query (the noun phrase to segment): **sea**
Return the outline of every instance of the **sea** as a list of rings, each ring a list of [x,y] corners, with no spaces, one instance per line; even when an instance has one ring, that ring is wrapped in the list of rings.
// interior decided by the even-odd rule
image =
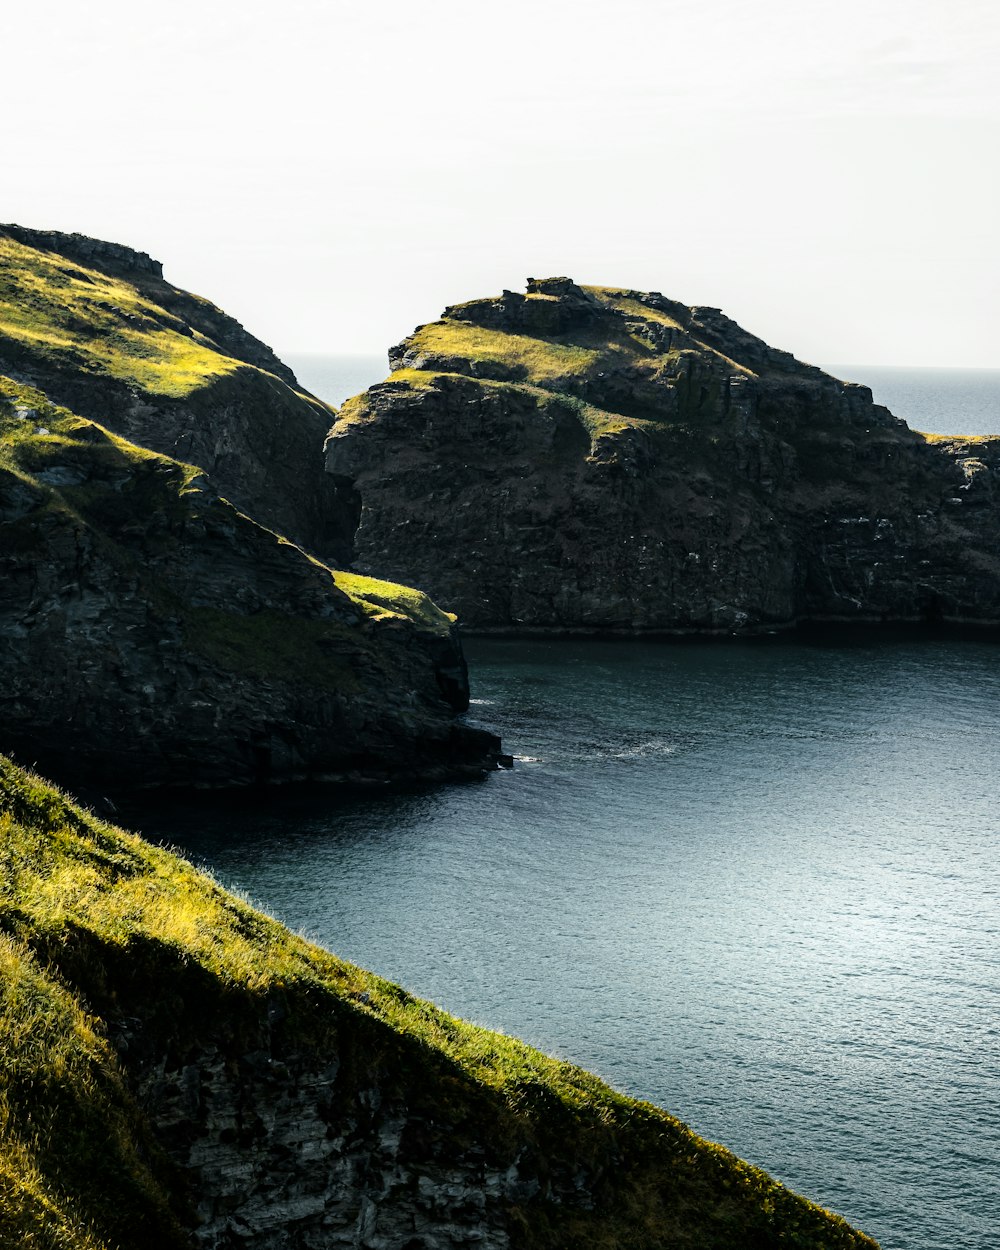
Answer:
[[[516,766],[478,782],[391,792],[287,791],[249,802],[176,800],[135,819],[146,835],[171,843],[301,933],[458,1014],[593,1070],[621,1090],[651,1100],[877,1238],[885,1250],[998,1250],[1000,1232],[1000,651],[986,640],[923,637],[901,632],[753,641],[671,642],[466,639],[474,697],[469,719],[500,732]],[[876,398],[919,429],[944,433],[1000,433],[1000,371],[831,367],[831,373],[870,385]],[[382,358],[290,358],[304,384],[334,404],[386,374]]]

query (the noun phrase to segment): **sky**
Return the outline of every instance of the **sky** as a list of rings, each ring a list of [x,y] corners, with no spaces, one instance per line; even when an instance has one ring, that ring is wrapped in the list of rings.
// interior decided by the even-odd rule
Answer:
[[[685,303],[719,306],[753,332],[809,362],[1000,368],[1000,6],[988,0],[571,0],[353,0],[183,0],[143,5],[131,0],[35,0],[5,9],[1,29],[5,105],[0,122],[0,220],[123,241],[162,260],[169,281],[213,299],[281,353],[380,353],[451,303],[522,287],[526,277],[568,274],[579,282],[658,290]]]

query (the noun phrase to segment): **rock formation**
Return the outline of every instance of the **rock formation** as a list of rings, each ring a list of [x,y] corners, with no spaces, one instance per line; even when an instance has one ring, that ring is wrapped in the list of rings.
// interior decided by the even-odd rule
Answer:
[[[299,397],[265,349],[211,305],[199,316],[218,340],[190,328],[186,338],[173,312],[159,311],[123,276],[161,283],[155,263],[125,248],[59,235],[60,255],[31,247],[0,233],[0,330],[0,388],[0,745],[76,784],[116,788],[165,785],[217,786],[310,778],[373,778],[463,775],[496,765],[499,742],[455,720],[468,702],[467,676],[453,621],[417,591],[335,570],[250,516],[232,501],[262,489],[262,512],[271,523],[283,516],[282,495],[288,490],[287,520],[306,526],[310,508],[323,499],[320,438],[319,402]],[[127,395],[143,431],[180,413],[200,414],[195,451],[221,441],[232,447],[236,470],[207,457],[229,485],[224,499],[215,476],[123,437],[53,400],[73,393],[90,414],[108,404],[115,427]],[[250,415],[245,437],[259,450],[278,440],[299,448],[302,495],[291,489],[265,453],[245,471],[234,431]],[[242,392],[248,409],[217,408],[221,373]],[[259,361],[249,366],[220,354],[219,342]],[[80,254],[105,272],[62,259],[64,253]],[[167,397],[155,411],[145,402],[154,390]],[[199,302],[175,291],[174,305]]]
[[[327,468],[345,494],[355,493],[361,510],[354,541],[357,566],[418,585],[471,627],[485,630],[735,633],[782,629],[806,621],[1000,622],[1000,513],[997,502],[1000,438],[944,438],[919,434],[875,403],[868,388],[843,382],[762,343],[715,309],[683,306],[660,295],[575,284],[560,278],[528,282],[528,290],[451,307],[390,352],[390,377],[344,405],[327,441]]]

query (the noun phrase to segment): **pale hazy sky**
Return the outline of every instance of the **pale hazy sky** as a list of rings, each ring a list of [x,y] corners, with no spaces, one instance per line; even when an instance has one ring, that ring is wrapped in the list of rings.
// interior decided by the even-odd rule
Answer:
[[[522,0],[354,0],[178,0],[150,5],[131,0],[37,0],[2,7],[1,219],[129,242],[163,260],[168,279],[215,300],[281,352],[378,353],[452,302],[522,286],[525,277],[567,273],[578,281],[656,289],[685,302],[716,305],[775,344],[813,361],[1000,367],[1000,6],[993,0]]]

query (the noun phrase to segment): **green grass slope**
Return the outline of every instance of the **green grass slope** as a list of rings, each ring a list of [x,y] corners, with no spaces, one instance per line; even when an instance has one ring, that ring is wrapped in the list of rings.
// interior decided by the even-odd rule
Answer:
[[[336,1064],[328,1133],[336,1133],[336,1116],[363,1102],[375,1124],[391,1102],[421,1126],[421,1150],[411,1149],[414,1174],[432,1157],[445,1172],[455,1152],[477,1151],[498,1174],[519,1166],[529,1181],[513,1196],[488,1198],[484,1214],[514,1247],[761,1247],[872,1250],[874,1242],[654,1107],[620,1095],[584,1071],[501,1035],[467,1024],[290,933],[170,853],[98,820],[48,784],[0,759],[0,1245],[47,1248],[177,1247],[190,1244],[199,1196],[178,1164],[177,1153],[137,1095],[145,1070],[190,1065],[209,1043],[235,1072],[237,1055],[267,1044],[285,1067]],[[306,1142],[299,1167],[315,1167]],[[248,1138],[244,1151],[250,1159],[259,1142]],[[382,1100],[369,1096],[375,1080]]]
[[[158,516],[160,544],[168,546],[174,526],[196,518],[203,509],[217,502],[200,468],[143,448],[51,401],[43,392],[0,375],[0,471],[15,477],[37,497],[37,510],[28,511],[3,532],[8,544],[28,544],[37,532],[38,512],[61,512],[102,535],[106,542],[123,544],[122,525],[136,528]],[[333,598],[344,595],[364,616],[405,620],[434,635],[445,636],[455,621],[414,588],[329,567],[317,559],[298,553],[300,562],[307,562],[327,579]],[[287,548],[293,546],[278,534],[269,538]]]
[[[222,493],[245,511],[327,559],[347,562],[353,523],[353,500],[342,498],[322,470],[322,441],[332,415],[329,407],[303,390],[272,351],[216,306],[165,281],[158,263],[123,246],[78,236],[0,225],[0,373],[43,390],[52,401],[101,423],[135,444],[195,464],[212,475]]]

